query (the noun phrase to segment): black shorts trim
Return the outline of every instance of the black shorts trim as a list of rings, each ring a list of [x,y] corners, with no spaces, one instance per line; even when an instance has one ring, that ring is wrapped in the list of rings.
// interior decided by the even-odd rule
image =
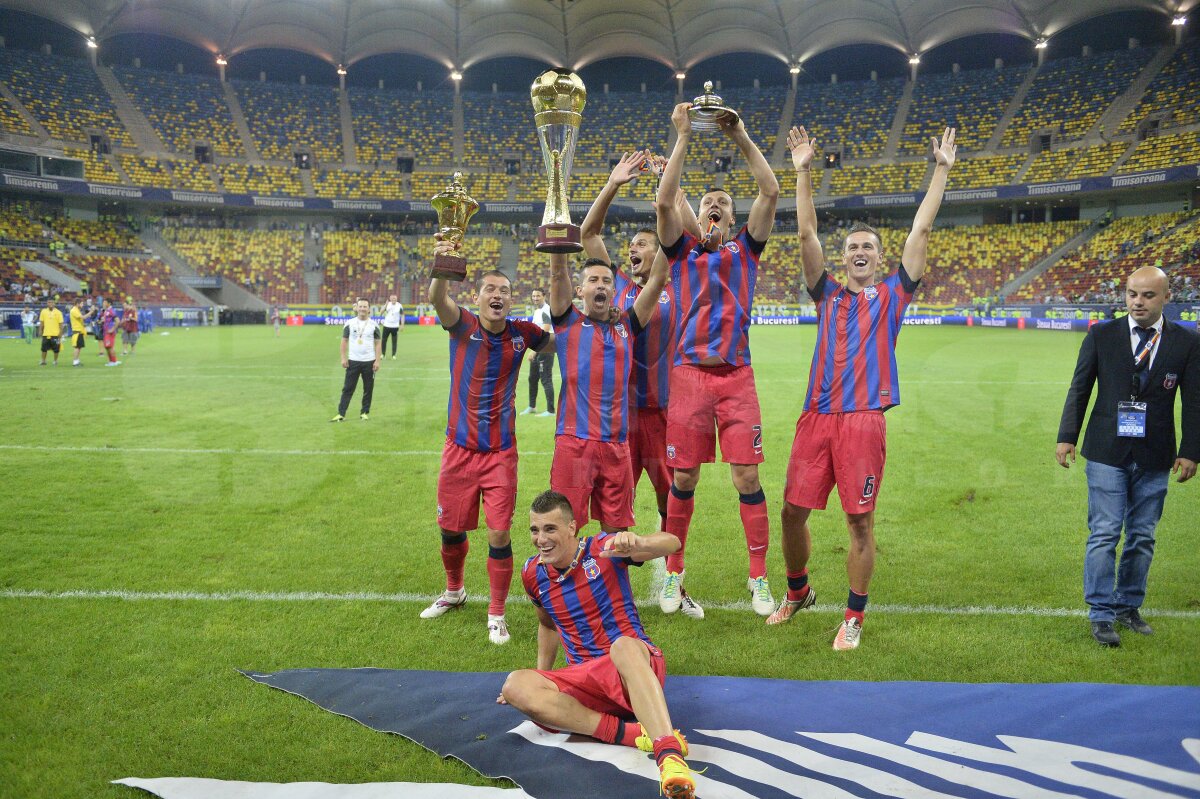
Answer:
[[[43,353],[52,351],[56,353],[60,353],[60,341],[58,337],[46,337],[44,336],[42,340],[41,349]]]
[[[85,345],[86,341],[86,335],[82,333],[78,333],[73,336],[73,347],[79,349],[83,349]]]

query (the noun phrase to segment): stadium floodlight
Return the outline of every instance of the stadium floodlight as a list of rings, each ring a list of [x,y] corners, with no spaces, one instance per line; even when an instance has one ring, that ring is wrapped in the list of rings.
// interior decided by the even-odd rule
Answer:
[[[89,49],[97,49],[98,45],[94,37],[92,36],[88,36],[86,44]]]
[[[920,62],[920,57],[918,54],[914,54],[909,57],[908,62],[911,65],[918,65]]]
[[[346,68],[340,63],[337,68],[336,73],[340,76],[346,76],[347,72]]]
[[[792,65],[789,69],[789,73],[793,75],[797,75],[801,73],[801,68],[798,63]]]
[[[681,81],[686,79],[686,72],[680,71],[675,74],[676,79]]]
[[[218,54],[216,61],[217,66],[226,66],[228,62],[227,61],[223,54]]]
[[[1048,46],[1048,40],[1043,37],[1038,39],[1035,43],[1034,48],[1038,50],[1045,50]]]
[[[455,82],[458,82],[462,80],[463,76],[462,72],[456,69],[450,72],[450,79]]]
[[[1187,17],[1181,14],[1175,16],[1172,21],[1172,26],[1179,27],[1186,25],[1187,21]]]

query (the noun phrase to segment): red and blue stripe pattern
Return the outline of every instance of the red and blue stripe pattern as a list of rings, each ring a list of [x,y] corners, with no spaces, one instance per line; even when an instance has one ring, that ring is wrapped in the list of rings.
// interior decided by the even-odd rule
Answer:
[[[633,340],[641,330],[634,315],[625,311],[615,323],[594,321],[583,315],[572,304],[564,316],[552,318],[561,379],[556,431],[556,435],[569,435],[588,440],[620,443],[626,441],[628,421],[628,387],[632,366]]]
[[[531,557],[522,568],[522,583],[531,599],[549,614],[558,630],[567,663],[573,665],[589,661],[607,654],[613,643],[620,637],[637,637],[649,646],[654,646],[642,627],[628,575],[629,559],[599,557],[608,534],[585,538],[584,546],[576,566],[559,582],[560,573],[552,567],[539,563],[538,556]]]
[[[712,253],[705,250],[694,236],[685,232],[679,241],[664,250],[670,261],[678,342],[674,364],[698,364],[714,355],[735,366],[750,365],[749,331],[759,258],[765,245],[751,238],[744,225],[737,235]]]
[[[446,331],[450,334],[449,355],[451,383],[448,404],[448,420],[446,435],[459,446],[481,452],[502,451],[515,446],[515,390],[522,360],[528,350],[541,347],[548,334],[530,322],[509,320],[502,333],[492,334],[481,326],[477,316],[466,309],[460,308],[460,319]]]
[[[834,281],[827,271],[810,291],[817,308],[818,328],[804,408],[809,412],[832,413],[887,409],[900,403],[900,395],[895,350],[905,310],[911,302],[917,286],[901,267],[896,273],[877,284],[855,293]]]
[[[634,341],[633,356],[634,365],[631,378],[635,408],[666,408],[668,403],[670,370],[674,359],[675,337],[675,319],[671,293],[664,289],[646,325]],[[635,283],[626,279],[618,271],[617,288],[617,305],[632,314],[633,306],[642,289]]]

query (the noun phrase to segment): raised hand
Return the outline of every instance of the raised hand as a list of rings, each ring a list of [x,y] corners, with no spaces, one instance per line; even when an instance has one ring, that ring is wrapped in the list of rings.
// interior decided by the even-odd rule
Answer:
[[[715,121],[722,132],[728,137],[732,138],[739,132],[745,132],[744,123],[739,116],[726,115],[717,118]]]
[[[625,185],[640,176],[644,164],[646,164],[650,157],[647,151],[636,150],[624,153],[611,172],[609,180],[616,185]]]
[[[676,105],[671,115],[671,120],[676,130],[679,135],[690,135],[691,131],[691,121],[688,112],[692,105],[690,102],[684,102]]]
[[[816,141],[810,139],[806,130],[803,126],[798,127],[793,126],[788,134],[787,145],[792,157],[794,167],[798,170],[809,168],[815,156],[817,145]]]
[[[936,137],[931,137],[931,142],[934,159],[938,165],[944,166],[948,169],[953,166],[956,159],[955,128],[947,127],[944,132],[940,144]]]

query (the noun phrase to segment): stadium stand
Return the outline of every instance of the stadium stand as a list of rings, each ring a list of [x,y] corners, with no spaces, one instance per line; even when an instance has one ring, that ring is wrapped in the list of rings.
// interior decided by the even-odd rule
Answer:
[[[1200,214],[1193,212],[1185,217],[1176,227],[1159,236],[1137,251],[1121,256],[1112,263],[1112,271],[1127,275],[1143,266],[1155,266],[1168,270],[1187,263],[1200,242]]]
[[[118,302],[131,298],[140,305],[145,304],[194,305],[193,300],[170,281],[170,266],[155,258],[139,258],[105,255],[68,254],[65,259],[84,270],[91,292]]]
[[[734,87],[718,91],[727,105],[738,110],[748,133],[757,146],[770,158],[777,136],[787,92],[778,88],[767,88],[757,89],[742,87]],[[694,136],[690,141],[688,158],[691,163],[704,163],[713,161],[719,153],[731,154],[736,162],[742,160],[736,148],[728,138],[718,131]],[[668,102],[662,109],[655,111],[654,129],[665,131],[672,104]]]
[[[105,133],[114,145],[133,147],[133,141],[121,123],[110,98],[93,69],[86,61],[0,47],[0,77],[26,109],[44,126],[53,138],[74,142],[87,142],[89,130]]]
[[[463,174],[462,185],[469,196],[478,201],[502,201],[506,199],[509,185],[513,178],[507,175],[495,173],[474,173],[468,172]],[[413,200],[427,200],[446,189],[452,177],[452,173],[413,173],[411,181]],[[545,200],[546,181],[534,173],[518,179],[518,185],[526,185],[532,193],[538,194],[530,199]]]
[[[219,191],[209,167],[192,161],[176,160],[168,162],[176,183],[180,188],[194,191],[213,192]]]
[[[406,199],[405,184],[405,176],[396,171],[373,171],[355,172],[343,170],[321,170],[312,174],[315,196],[326,198],[359,199],[378,199],[399,200]]]
[[[298,169],[294,167],[282,167],[267,165],[261,166],[236,163],[227,163],[216,166],[220,181],[227,191],[247,194],[303,197],[305,193],[301,183]]]
[[[174,181],[170,172],[162,161],[155,159],[132,155],[120,154],[117,158],[122,168],[135,186],[170,188],[174,186]]]
[[[1147,47],[1053,60],[1044,65],[1035,79],[1018,112],[1004,133],[1002,147],[1025,147],[1034,131],[1051,128],[1065,140],[1074,140],[1083,136],[1118,95],[1128,87],[1131,81],[1149,61],[1154,51]]]
[[[84,162],[84,178],[91,182],[117,184],[122,182],[120,177],[107,158],[91,150],[67,147],[63,149],[66,157],[79,159]]]
[[[541,169],[542,157],[534,123],[533,108],[528,94],[462,92],[464,127],[465,164],[469,167],[497,166],[501,158],[511,153],[522,160],[523,169],[527,174]],[[587,135],[587,129],[581,126],[580,139]],[[585,114],[584,126],[590,125]]]
[[[86,220],[54,215],[49,220],[50,227],[64,237],[89,250],[99,250],[140,253],[147,251],[144,243],[132,232],[112,222],[101,220]]]
[[[34,132],[23,117],[6,98],[0,98],[0,131],[17,135],[34,136]]]
[[[25,270],[21,265],[20,261],[37,260],[40,255],[35,251],[4,246],[0,248],[0,295],[13,302],[25,302],[25,293],[18,288],[32,284],[37,284],[41,279],[36,275]]]
[[[899,149],[900,154],[928,155],[930,148],[930,137],[940,137],[947,126],[956,128],[956,140],[960,153],[981,150],[989,140],[1009,101],[1028,72],[1028,66],[997,69],[963,71],[956,73],[920,75],[914,87],[912,100]]]
[[[1023,183],[1034,183],[1058,180],[1064,177],[1068,166],[1079,158],[1082,148],[1069,148],[1056,150],[1044,150],[1038,154],[1024,176]]]
[[[162,229],[163,238],[200,273],[224,277],[270,301],[301,303],[307,301],[307,289],[303,280],[303,232],[295,230],[266,231],[225,228],[200,228],[167,226]]]
[[[235,128],[220,82],[214,78],[190,74],[169,73],[150,69],[115,66],[113,71],[135,105],[147,118],[166,146],[175,152],[188,153],[195,144],[203,142],[208,144],[214,154],[235,157],[244,155],[244,148]]]
[[[928,162],[920,160],[910,162],[869,166],[843,166],[838,169],[831,170],[830,194],[837,196],[873,193],[882,193],[915,191],[920,187],[928,167]],[[819,180],[821,173],[815,170],[812,177]],[[794,169],[792,175],[792,190],[794,193]],[[952,180],[958,168],[956,164],[955,170],[951,172]]]
[[[894,115],[904,88],[904,79],[850,82],[835,84],[802,84],[797,88],[793,125],[804,125],[809,133],[827,152],[841,147],[843,160],[866,159],[881,156],[886,145]]]
[[[27,244],[35,246],[41,245],[47,237],[43,233],[43,227],[20,211],[6,209],[0,212],[0,240],[12,244]]]
[[[1126,142],[1112,142],[1084,149],[1079,159],[1069,171],[1067,177],[1074,178],[1106,175],[1129,146]]]
[[[634,93],[629,92],[589,93],[574,163],[584,168],[607,166],[609,156],[617,156],[626,151],[649,148],[656,153],[663,153],[669,126],[668,117],[673,104],[673,95],[663,92]],[[531,107],[526,122],[529,131],[533,130]]]
[[[325,267],[325,281],[322,293],[324,302],[347,303],[364,296],[374,302],[382,302],[388,294],[397,291],[398,281],[418,279],[424,281],[427,277],[425,266],[433,257],[433,241],[429,236],[404,237],[392,232],[354,231],[331,231],[323,236]],[[500,267],[501,240],[494,236],[472,233],[464,239],[463,252],[468,261],[470,275]],[[469,281],[461,288],[470,288]]]
[[[1018,170],[1027,157],[1024,153],[988,157],[958,158],[949,175],[947,189],[977,188],[1002,185],[1006,185],[1012,182]]]
[[[1200,163],[1200,131],[1187,132],[1147,138],[1139,144],[1130,158],[1118,168],[1117,173],[1125,173]]]
[[[445,92],[390,91],[352,88],[348,91],[352,112],[357,160],[364,166],[393,166],[397,151],[411,151],[418,168],[453,164],[453,95]]]
[[[1010,301],[1044,301],[1047,297],[1074,302],[1082,301],[1097,292],[1103,284],[1123,281],[1127,275],[1121,259],[1140,250],[1155,239],[1184,221],[1188,215],[1185,211],[1144,216],[1119,217],[1089,240],[1079,249],[1066,255],[1049,269],[1009,296]]]
[[[236,91],[257,150],[263,158],[283,160],[291,163],[295,152],[310,149],[317,161],[325,165],[340,164],[343,159],[340,117],[336,90],[331,87],[231,81]]]
[[[1161,115],[1164,128],[1193,124],[1200,120],[1200,41],[1194,39],[1182,44],[1152,82],[1136,108],[1122,121],[1119,130],[1124,133],[1133,132],[1141,121],[1152,115]]]

